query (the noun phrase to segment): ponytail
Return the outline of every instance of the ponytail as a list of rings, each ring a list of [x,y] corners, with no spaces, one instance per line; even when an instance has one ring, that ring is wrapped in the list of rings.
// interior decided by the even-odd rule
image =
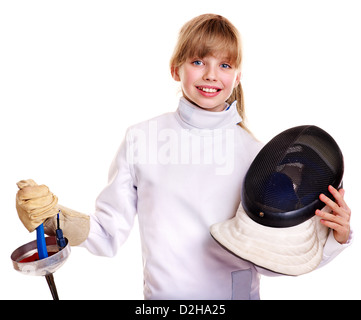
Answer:
[[[242,120],[238,125],[241,127],[254,137],[252,133],[247,126],[247,120],[245,112],[244,97],[241,82],[239,82],[239,84],[234,88],[232,93],[231,95],[226,102],[230,104],[237,100],[237,110],[242,119]]]

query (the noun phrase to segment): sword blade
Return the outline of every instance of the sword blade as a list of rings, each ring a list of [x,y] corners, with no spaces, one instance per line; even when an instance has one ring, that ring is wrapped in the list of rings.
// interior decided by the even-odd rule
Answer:
[[[54,279],[53,274],[49,274],[45,276],[47,282],[53,298],[53,300],[59,300],[59,298],[56,287]]]

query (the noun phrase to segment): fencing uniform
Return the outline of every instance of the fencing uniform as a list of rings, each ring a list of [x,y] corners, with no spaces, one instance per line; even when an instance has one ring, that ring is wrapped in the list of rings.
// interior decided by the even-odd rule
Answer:
[[[227,252],[210,235],[209,228],[212,224],[234,217],[239,205],[243,179],[251,163],[263,145],[257,141],[236,123],[243,121],[237,112],[235,103],[221,112],[210,112],[195,106],[182,97],[177,110],[138,124],[128,129],[125,137],[110,168],[108,184],[96,200],[96,212],[91,217],[89,237],[82,245],[96,255],[113,256],[128,236],[132,228],[135,216],[138,215],[144,267],[144,299],[259,299],[259,273],[268,272]],[[340,252],[342,246],[333,240],[325,253],[324,262]]]

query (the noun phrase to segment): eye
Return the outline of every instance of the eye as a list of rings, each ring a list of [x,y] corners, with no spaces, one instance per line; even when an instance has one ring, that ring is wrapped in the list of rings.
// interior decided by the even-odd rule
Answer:
[[[226,63],[223,63],[219,66],[222,68],[227,69],[231,69],[231,66],[230,65]]]
[[[201,60],[196,60],[191,63],[196,66],[200,66],[204,64],[203,63]]]

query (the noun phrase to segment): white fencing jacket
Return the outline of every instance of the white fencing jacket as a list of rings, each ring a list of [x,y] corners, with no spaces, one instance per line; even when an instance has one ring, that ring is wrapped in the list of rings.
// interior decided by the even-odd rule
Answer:
[[[234,216],[239,205],[243,179],[252,161],[263,145],[257,141],[237,124],[242,120],[237,112],[235,103],[222,112],[212,112],[203,110],[193,105],[182,97],[176,112],[168,113],[129,128],[109,171],[109,183],[97,198],[95,214],[91,216],[91,227],[88,239],[82,245],[96,255],[113,256],[128,236],[132,228],[135,217],[138,213],[144,268],[144,299],[259,299],[259,273],[270,273],[227,252],[210,236],[209,227],[213,224],[228,219]],[[323,263],[330,260],[343,249],[331,236],[325,247]]]

